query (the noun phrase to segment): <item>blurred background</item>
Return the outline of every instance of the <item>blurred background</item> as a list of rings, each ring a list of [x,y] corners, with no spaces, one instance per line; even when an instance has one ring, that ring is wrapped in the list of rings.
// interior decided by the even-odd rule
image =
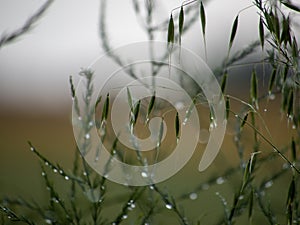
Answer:
[[[104,53],[99,33],[100,19],[99,13],[101,9],[99,0],[82,1],[78,0],[60,0],[53,3],[42,18],[36,23],[33,29],[13,42],[0,48],[0,196],[9,195],[19,195],[31,198],[42,198],[41,191],[44,183],[36,177],[40,172],[38,161],[30,151],[27,143],[29,139],[37,148],[41,152],[51,160],[58,163],[66,168],[71,168],[75,149],[71,120],[72,103],[69,84],[69,76],[73,75],[76,83],[79,79],[78,74],[81,68],[87,67]],[[213,69],[220,66],[227,54],[229,37],[233,21],[240,10],[252,4],[252,0],[230,0],[226,1],[214,0],[209,0],[204,2],[207,18],[207,45],[208,65]],[[147,40],[147,36],[141,28],[140,21],[135,13],[133,4],[131,0],[108,0],[106,7],[106,26],[108,38],[112,48],[135,42]],[[24,22],[45,1],[35,0],[0,0],[0,34],[6,34],[22,26]],[[254,7],[241,12],[238,31],[232,51],[247,46],[252,42],[258,39],[258,17]],[[284,142],[284,136],[290,137],[292,132],[286,121],[280,113],[278,102],[274,101],[270,103],[263,101],[262,112],[268,126],[271,126],[272,134],[276,143]],[[232,75],[229,79],[228,92],[243,99],[248,101],[250,76],[240,76],[243,70],[249,71],[253,68],[245,66],[245,68],[233,70]],[[204,49],[200,21],[196,20],[193,26],[182,38],[182,45],[204,58]],[[159,5],[153,12],[158,24],[169,19],[171,9],[181,5],[182,1],[174,0],[156,1]],[[224,158],[228,159],[236,157],[230,150],[232,135],[230,131],[233,125],[229,124],[229,131],[225,138],[226,151],[222,151],[215,164],[214,169],[221,167]],[[167,34],[167,26],[154,39],[165,41]],[[261,53],[257,52],[247,59],[261,59]],[[103,74],[103,81],[109,75]],[[260,77],[261,81],[266,78]]]

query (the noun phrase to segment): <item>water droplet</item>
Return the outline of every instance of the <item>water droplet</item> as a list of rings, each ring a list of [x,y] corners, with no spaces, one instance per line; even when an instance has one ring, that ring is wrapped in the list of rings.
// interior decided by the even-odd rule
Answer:
[[[142,172],[141,175],[142,177],[147,178],[148,176],[149,175],[145,172]]]
[[[189,198],[192,200],[196,200],[198,198],[198,194],[196,193],[190,193]]]
[[[150,190],[154,190],[154,185],[151,185],[149,186]]]
[[[53,170],[54,173],[57,173],[58,171],[55,167]]]
[[[245,199],[244,198],[244,195],[240,195],[238,199],[241,200]]]
[[[288,163],[284,163],[282,166],[283,169],[288,169],[289,168],[289,164]]]
[[[93,125],[93,121],[90,121],[88,125],[90,126],[88,127],[92,127]]]
[[[52,201],[56,203],[59,203],[59,200],[58,199],[54,197],[53,199],[52,197]]]
[[[44,172],[42,172],[42,176],[46,176],[46,173]]]
[[[224,183],[225,181],[226,180],[222,177],[220,177],[216,179],[216,184],[220,184],[219,185]]]
[[[275,100],[276,97],[275,94],[269,94],[268,98],[270,99],[268,100]]]
[[[87,176],[87,173],[85,172],[82,173],[84,174],[82,175]]]
[[[127,213],[126,215],[125,213],[122,217],[122,219],[127,219],[128,217]]]
[[[208,190],[209,188],[209,184],[205,183],[207,184],[204,184],[201,186],[202,190]]]
[[[168,209],[172,209],[173,208],[172,204],[167,204],[164,206]]]
[[[183,102],[176,102],[175,104],[175,108],[178,110],[182,110],[184,107],[184,106]]]
[[[90,134],[88,132],[85,136],[85,139],[88,139],[86,140],[90,139]]]
[[[45,219],[45,222],[48,224],[52,224],[52,221],[49,219]]]
[[[78,120],[81,121],[82,119],[81,115],[80,117],[79,115]]]
[[[64,177],[66,181],[67,180],[71,179],[67,176]]]
[[[273,185],[273,181],[271,180],[267,182],[266,182],[264,186],[265,188],[269,188]]]
[[[35,151],[34,147],[30,147],[31,152],[32,151]]]
[[[267,109],[266,108],[262,111],[267,112]]]
[[[49,166],[49,164],[46,160],[45,162],[45,165],[48,166]]]
[[[296,130],[294,129],[296,129],[296,125],[293,124],[292,127],[292,129]]]
[[[234,141],[236,142],[240,141],[239,140],[238,136],[234,136]]]

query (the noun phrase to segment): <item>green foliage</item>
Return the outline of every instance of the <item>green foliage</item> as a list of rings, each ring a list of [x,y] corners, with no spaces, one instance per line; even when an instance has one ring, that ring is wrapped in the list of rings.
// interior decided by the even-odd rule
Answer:
[[[251,7],[256,7],[259,17],[257,41],[235,53],[229,54],[238,35],[239,19],[245,9],[241,10],[234,20],[229,38],[228,55],[224,62],[216,72],[225,99],[227,120],[236,120],[236,126],[233,143],[237,153],[239,163],[197,182],[196,186],[186,190],[193,190],[189,193],[173,194],[169,187],[154,184],[143,187],[121,187],[121,198],[114,190],[114,184],[108,181],[106,176],[101,177],[88,166],[83,156],[88,150],[88,143],[82,143],[84,151],[80,153],[76,148],[72,171],[63,169],[60,165],[53,163],[44,156],[29,142],[30,149],[37,156],[41,163],[41,172],[48,195],[45,205],[16,198],[4,197],[0,202],[1,221],[21,222],[25,224],[92,224],[153,224],[158,223],[157,217],[163,215],[165,224],[170,217],[176,217],[177,224],[202,224],[203,215],[197,214],[197,218],[189,217],[190,206],[188,201],[194,200],[200,195],[204,197],[208,190],[212,190],[218,196],[223,210],[215,209],[217,205],[206,211],[215,210],[219,217],[213,224],[238,224],[242,221],[251,224],[298,224],[300,220],[299,208],[300,202],[299,194],[300,186],[300,160],[298,152],[300,140],[299,135],[300,111],[299,100],[299,50],[293,26],[294,21],[290,13],[299,13],[299,7],[288,1],[267,1],[255,0]],[[275,95],[281,97],[280,110],[295,130],[291,141],[280,147],[276,146],[260,114],[259,106],[270,99]],[[167,34],[167,41],[171,49],[177,39],[181,42],[181,38],[197,16],[191,16],[191,8],[197,8],[196,15],[200,12],[200,21],[206,50],[206,14],[202,0],[197,7],[192,7],[197,1],[188,1],[172,11],[169,20],[164,23]],[[261,47],[263,57],[260,61],[250,64],[253,68],[249,80],[249,103],[228,93],[226,87],[230,83],[231,69],[254,51]],[[101,121],[96,127],[102,131],[101,139],[106,135],[112,98],[108,92],[105,96],[99,96],[93,110],[101,109]],[[187,107],[185,119],[181,122],[177,111],[173,116],[176,141],[180,138],[180,126],[188,121],[192,111],[203,105],[197,101],[201,93],[198,93]],[[127,87],[127,96],[130,109],[130,124],[135,126],[142,110],[143,103],[140,99],[135,103]],[[80,74],[86,83],[84,101],[88,109],[93,91],[93,71],[83,69]],[[72,77],[69,79],[75,112],[79,118],[84,112],[87,116],[84,125],[92,118],[93,111],[80,112]],[[279,190],[285,191],[286,200],[279,203],[280,209],[272,206],[277,196],[275,184],[283,180],[289,184]],[[122,151],[123,146],[119,144],[118,135],[115,136],[111,151],[111,157],[105,166],[108,172],[112,157],[123,158]],[[145,110],[147,111],[145,125],[154,114],[157,101],[156,95],[154,91]],[[268,81],[267,90],[261,90],[261,77],[258,69],[262,65]],[[157,150],[163,148],[162,139],[164,126],[162,121],[159,128]],[[142,154],[137,148],[136,157],[140,164],[146,164]],[[104,49],[108,50],[110,46],[103,31],[102,36]],[[109,55],[117,64],[122,65],[122,61],[117,55]],[[245,149],[244,138],[250,139],[250,152]],[[64,187],[64,193],[59,190],[56,177],[61,178],[60,182]],[[230,194],[226,193],[223,183],[230,183]],[[140,13],[139,1],[134,1],[136,13]],[[148,20],[151,16],[152,4],[148,3]],[[176,34],[174,21],[178,17],[178,35]],[[233,106],[233,102],[240,105],[239,113]],[[86,125],[84,134],[88,134],[91,128]],[[281,169],[269,169],[270,163]],[[106,209],[112,205],[116,209],[112,212]],[[208,203],[199,201],[199,208]],[[128,71],[130,76],[135,77],[134,71]],[[211,111],[211,123],[215,119]],[[150,36],[155,28],[148,30]],[[238,181],[238,189],[234,183]],[[176,9],[180,9],[177,16]]]

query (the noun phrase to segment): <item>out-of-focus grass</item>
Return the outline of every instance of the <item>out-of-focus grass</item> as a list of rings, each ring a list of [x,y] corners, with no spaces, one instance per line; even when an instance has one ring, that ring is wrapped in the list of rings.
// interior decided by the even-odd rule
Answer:
[[[0,197],[21,196],[26,199],[34,199],[42,202],[47,193],[41,175],[39,162],[29,149],[27,141],[31,140],[38,149],[50,160],[63,166],[66,171],[71,171],[74,154],[75,143],[69,114],[63,114],[59,116],[40,115],[30,116],[31,115],[9,114],[1,114],[1,127],[0,132],[1,140],[0,147],[1,151],[0,164]],[[199,145],[199,148],[190,161],[177,175],[158,185],[164,190],[176,197],[177,202],[182,205],[188,218],[192,221],[196,221],[201,213],[204,221],[211,223],[213,218],[217,221],[223,214],[223,208],[220,200],[216,195],[216,191],[227,198],[229,205],[240,184],[241,171],[221,184],[214,183],[209,189],[198,192],[196,200],[191,200],[189,196],[200,184],[204,183],[212,177],[217,177],[222,175],[226,169],[238,166],[239,161],[233,142],[235,121],[230,119],[221,152],[211,167],[203,173],[198,173],[197,168],[204,146]],[[278,147],[290,142],[293,131],[279,111],[280,99],[276,101],[261,102],[261,115],[272,134],[272,139]],[[112,217],[121,209],[120,202],[126,201],[126,188],[116,184],[110,184],[110,190],[107,194],[104,212]],[[287,176],[276,180],[274,187],[269,194],[272,202],[278,209],[278,215],[284,217],[284,205],[289,177]],[[259,182],[272,174],[276,170],[280,169],[283,162],[279,159],[270,163],[266,163],[263,168],[260,168],[254,182]],[[251,140],[253,133],[250,128],[245,127],[242,142],[245,148],[245,156],[249,156],[253,148]],[[155,220],[160,221],[165,220],[169,222],[177,220],[172,213],[165,209],[156,215]],[[272,150],[270,146],[262,144],[260,149],[263,153],[270,153]],[[63,189],[65,183],[58,179],[57,187]],[[284,193],[276,196],[277,192]],[[260,210],[255,208],[257,214]],[[260,125],[262,132],[264,127]]]
[[[53,116],[53,115],[38,114],[32,115],[25,114],[19,113],[8,113],[0,115],[0,122],[1,126],[0,133],[0,192],[1,196],[10,195],[17,195],[36,198],[40,198],[43,191],[42,183],[39,175],[40,173],[40,168],[39,163],[35,156],[29,151],[29,147],[27,143],[29,140],[36,144],[49,159],[62,164],[68,168],[71,168],[75,143],[73,136],[71,123],[69,118],[70,116],[66,114]]]

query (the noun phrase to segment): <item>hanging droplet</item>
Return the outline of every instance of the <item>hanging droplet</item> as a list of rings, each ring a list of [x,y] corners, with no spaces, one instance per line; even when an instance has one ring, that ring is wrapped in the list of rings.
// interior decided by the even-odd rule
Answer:
[[[142,177],[147,178],[148,176],[149,175],[145,172],[142,172],[141,175]]]
[[[126,215],[125,213],[122,217],[122,219],[127,219],[128,217],[127,213]]]
[[[208,190],[209,188],[209,184],[206,183],[201,186],[202,190]]]
[[[48,224],[52,224],[52,221],[49,219],[45,219],[45,222]]]
[[[273,93],[269,94],[268,98],[270,99],[268,100],[275,100],[276,97],[275,94],[271,94]]]
[[[198,198],[198,194],[193,192],[194,193],[190,193],[189,198],[192,200],[196,200]]]
[[[64,177],[66,181],[67,180],[71,179],[67,176]]]
[[[219,185],[224,183],[225,181],[226,180],[222,177],[219,177],[218,179],[217,177],[216,184],[220,184]]]
[[[266,182],[264,186],[265,188],[269,188],[273,185],[273,181],[271,180],[267,182]]]
[[[173,208],[172,204],[167,204],[164,206],[168,209],[172,209]]]
[[[57,173],[58,171],[55,167],[53,170],[54,173]]]
[[[88,139],[86,140],[90,139],[90,134],[88,132],[85,136],[85,139]]]

